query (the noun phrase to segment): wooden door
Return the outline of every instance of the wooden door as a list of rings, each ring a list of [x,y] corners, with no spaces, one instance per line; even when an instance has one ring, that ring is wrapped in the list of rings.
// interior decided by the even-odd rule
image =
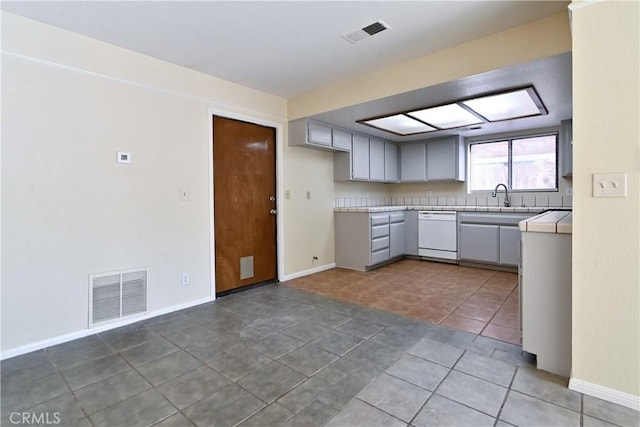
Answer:
[[[213,123],[214,214],[215,262],[216,294],[245,286],[270,281],[277,280],[275,194],[276,185],[275,166],[275,129],[237,120],[214,116]]]

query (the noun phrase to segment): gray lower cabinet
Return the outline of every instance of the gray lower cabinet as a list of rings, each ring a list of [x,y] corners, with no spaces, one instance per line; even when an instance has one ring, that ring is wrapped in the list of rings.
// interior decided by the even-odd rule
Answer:
[[[349,213],[335,212],[335,246],[336,266],[338,267],[364,271],[373,268],[377,265],[404,254],[405,243],[404,212],[378,213]]]
[[[405,254],[405,248],[406,244],[405,235],[405,212],[394,212],[389,215],[390,221],[390,259]]]
[[[418,211],[410,210],[405,212],[405,254],[407,255],[418,256],[418,238],[419,234],[418,227]]]
[[[376,182],[385,182],[385,142],[381,140],[370,138],[369,141],[369,180]]]
[[[501,265],[514,266],[518,266],[520,259],[520,244],[521,232],[518,226],[499,226],[499,262]]]
[[[458,213],[458,256],[460,261],[498,265],[510,268],[519,266],[520,258],[520,246],[521,232],[518,226],[519,222],[534,215],[527,213],[465,213]]]
[[[484,262],[495,264],[499,264],[499,226],[495,225],[471,224],[461,224],[459,228],[459,258],[465,260]]]

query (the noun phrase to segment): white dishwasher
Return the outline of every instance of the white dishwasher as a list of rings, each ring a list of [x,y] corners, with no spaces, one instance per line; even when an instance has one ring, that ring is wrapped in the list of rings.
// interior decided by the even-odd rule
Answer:
[[[418,230],[419,234],[418,239],[419,256],[452,260],[457,260],[457,234],[456,211],[419,211],[418,216]]]

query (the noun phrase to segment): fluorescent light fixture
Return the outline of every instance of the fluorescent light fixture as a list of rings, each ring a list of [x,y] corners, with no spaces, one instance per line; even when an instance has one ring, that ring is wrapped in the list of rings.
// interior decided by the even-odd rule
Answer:
[[[486,123],[549,114],[533,86],[508,90],[498,93],[483,95],[470,99],[454,101],[448,104],[395,113],[388,116],[379,116],[374,118],[357,120],[357,123],[368,125],[400,136],[473,126]]]
[[[405,135],[428,132],[437,130],[438,129],[402,114],[399,114],[391,116],[375,119],[362,121],[361,123],[384,130],[401,135]]]
[[[532,87],[520,90],[477,98],[464,101],[462,103],[485,118],[489,121],[498,121],[525,117],[546,114],[546,110]]]
[[[418,119],[431,125],[441,129],[449,129],[483,123],[483,120],[468,111],[456,103],[442,106],[424,109],[407,113],[410,116]]]

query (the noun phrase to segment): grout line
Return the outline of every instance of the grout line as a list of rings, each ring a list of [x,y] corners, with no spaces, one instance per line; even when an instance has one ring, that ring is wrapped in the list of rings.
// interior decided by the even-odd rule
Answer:
[[[383,409],[373,405],[366,401],[365,401],[358,397],[358,396],[360,392],[350,400],[347,404],[353,400],[357,400],[361,402],[366,405],[371,407],[378,411],[382,412],[392,417],[393,418],[398,420],[405,424],[410,424],[412,423],[407,423],[399,417],[388,412]],[[415,415],[413,416],[410,421],[412,421],[415,417]],[[416,414],[417,415],[419,411]]]
[[[496,426],[503,409],[509,395],[511,391],[511,389],[519,368],[518,366],[515,366],[515,369],[509,384],[501,405],[499,409],[498,413],[496,416],[496,421],[494,425],[495,426]]]

